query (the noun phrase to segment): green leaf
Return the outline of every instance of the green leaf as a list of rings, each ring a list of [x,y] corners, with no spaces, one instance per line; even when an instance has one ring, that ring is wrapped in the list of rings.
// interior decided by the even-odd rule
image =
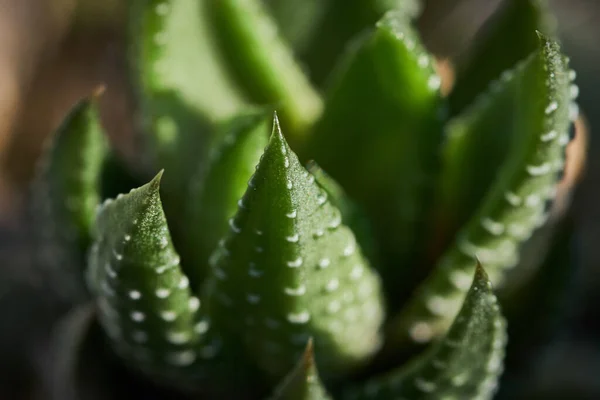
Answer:
[[[391,286],[403,280],[404,266],[417,249],[430,203],[433,176],[437,171],[439,147],[442,139],[440,112],[443,105],[439,93],[440,79],[435,73],[432,65],[433,61],[421,45],[416,34],[403,14],[399,12],[390,12],[352,50],[338,72],[337,78],[328,94],[325,112],[316,127],[309,146],[309,154],[345,188],[348,194],[364,207],[374,225],[380,245],[393,253],[386,258],[394,260],[394,265],[386,266],[382,273]]]
[[[271,139],[241,201],[236,216],[229,221],[230,230],[215,254],[205,292],[209,316],[220,330],[243,341],[248,359],[252,360],[275,381],[282,378],[281,372],[292,368],[310,336],[314,338],[319,363],[328,374],[334,375],[357,366],[373,353],[380,344],[379,329],[383,316],[380,281],[363,256],[350,229],[343,225],[339,210],[330,203],[326,193],[316,183],[313,176],[303,168],[283,137],[276,118]]]
[[[320,380],[315,362],[312,340],[309,340],[303,355],[295,367],[275,390],[274,394],[270,398],[270,400],[327,400],[331,399],[321,381]]]
[[[237,209],[237,203],[246,190],[248,180],[252,174],[268,141],[269,124],[264,112],[253,112],[227,120],[217,128],[215,143],[211,147],[211,152],[206,160],[202,160],[191,184],[183,228],[185,233],[182,238],[188,247],[184,260],[188,266],[188,275],[192,282],[202,282],[206,275],[210,256],[217,246],[219,239],[223,237],[229,228],[228,223],[229,218],[233,217]]]
[[[519,71],[523,67],[516,67],[504,72],[498,81],[494,81],[486,91],[477,98],[475,102],[445,125],[445,142],[442,148],[442,163],[434,209],[435,252],[448,246],[459,228],[468,222],[490,189],[501,166],[520,143],[513,120],[513,113],[516,87],[519,83]]]
[[[504,162],[493,184],[478,209],[459,233],[454,244],[443,256],[433,272],[417,291],[408,305],[392,325],[396,338],[402,335],[397,329],[409,334],[416,341],[427,341],[444,332],[457,311],[468,288],[469,277],[475,267],[476,257],[487,265],[487,270],[493,283],[501,283],[504,273],[518,262],[520,244],[531,236],[532,232],[546,221],[546,203],[554,197],[559,174],[564,166],[564,149],[569,137],[571,99],[570,90],[570,72],[557,44],[539,33],[539,49],[516,71],[513,113],[515,143],[509,158]]]
[[[289,44],[293,47],[295,51],[304,51],[309,44],[315,33],[315,29],[323,18],[328,5],[332,0],[307,0],[300,2],[293,0],[264,0],[273,17],[276,21],[282,35]]]
[[[127,26],[128,30],[128,64],[131,88],[136,102],[142,145],[147,154],[145,162],[153,173],[159,169],[167,168],[163,183],[165,191],[165,205],[170,216],[183,208],[178,200],[184,198],[191,172],[199,157],[205,156],[211,136],[211,123],[234,114],[247,105],[246,101],[224,71],[224,66],[217,53],[206,13],[206,1],[188,0],[132,0],[128,6]]]
[[[101,126],[96,104],[98,93],[81,101],[72,109],[56,132],[49,138],[43,155],[39,164],[32,190],[32,211],[34,220],[37,250],[35,256],[39,264],[50,271],[49,278],[58,280],[52,284],[60,295],[73,299],[80,299],[86,296],[83,289],[83,275],[82,266],[87,248],[91,240],[91,233],[96,209],[100,201],[102,167],[107,153],[107,143]]]
[[[343,222],[353,231],[360,246],[363,252],[372,263],[376,260],[376,244],[370,222],[360,207],[347,196],[343,188],[314,161],[312,159],[307,165],[307,169],[315,178],[317,183],[325,190],[332,205],[338,208],[341,214]]]
[[[128,52],[133,88],[137,94],[146,118],[159,119],[164,95],[171,98],[163,101],[177,103],[211,119],[219,119],[233,114],[245,103],[224,72],[219,59],[216,54],[205,8],[205,1],[189,0],[133,0],[128,7]],[[157,135],[163,140],[168,142],[174,133],[156,121]]]
[[[456,82],[449,101],[452,114],[456,114],[473,102],[479,93],[483,92],[492,81],[498,79],[502,72],[510,68],[519,61],[524,59],[539,47],[536,38],[532,33],[537,29],[551,36],[555,35],[555,22],[548,8],[548,0],[509,0],[503,2],[500,7],[487,23],[481,29],[474,40],[474,45],[467,55],[464,60],[459,60],[456,71]]]
[[[321,113],[322,101],[319,95],[311,85],[301,68],[296,62],[292,51],[278,34],[276,24],[270,17],[260,0],[223,0],[205,2],[223,55],[231,72],[250,99],[260,105],[267,104],[274,104],[281,110],[282,118],[290,127],[295,139],[300,139],[307,129]]]
[[[130,367],[167,381],[184,379],[202,360],[214,358],[219,350],[217,344],[204,339],[209,326],[207,320],[199,317],[200,300],[191,293],[188,278],[182,273],[179,258],[173,246],[159,196],[161,172],[149,183],[124,195],[118,196],[116,200],[107,200],[98,213],[95,241],[90,254],[88,272],[88,285],[94,294],[99,308],[99,319],[110,340],[111,345]]]
[[[478,265],[475,275],[461,310],[445,337],[435,343],[422,355],[413,360],[403,367],[378,377],[371,378],[359,387],[354,387],[347,391],[344,398],[349,400],[368,399],[443,399],[447,398],[466,399],[491,399],[496,391],[498,379],[503,369],[503,361],[506,342],[506,325],[490,283],[482,267]]]
[[[325,8],[324,13],[314,31],[308,44],[302,51],[301,55],[308,65],[313,81],[322,85],[330,75],[339,55],[343,53],[351,40],[363,31],[370,28],[382,17],[384,13],[392,9],[397,10],[409,18],[415,17],[421,11],[421,0],[330,0],[321,2]]]

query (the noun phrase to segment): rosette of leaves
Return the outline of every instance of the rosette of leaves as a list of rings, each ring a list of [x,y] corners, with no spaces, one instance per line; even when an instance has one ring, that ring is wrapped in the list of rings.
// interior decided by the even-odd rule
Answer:
[[[434,57],[427,52],[413,26],[419,7],[408,1],[311,1],[301,13],[293,12],[295,2],[246,0],[132,0],[128,17],[130,77],[144,153],[153,166],[126,195],[103,196],[101,175],[113,153],[105,142],[94,99],[83,100],[53,138],[39,174],[36,215],[52,235],[52,247],[73,256],[64,262],[65,273],[53,282],[81,289],[71,300],[72,306],[88,302],[57,329],[53,358],[61,361],[50,378],[56,398],[98,396],[89,377],[97,375],[107,399],[142,392],[156,397],[159,389],[193,398],[366,399],[493,398],[501,374],[506,344],[506,323],[493,288],[511,287],[507,272],[522,269],[521,250],[545,224],[565,162],[565,150],[576,114],[574,76],[547,20],[547,11],[540,1],[509,1],[479,35],[470,57],[457,64],[457,88],[448,96],[442,95]],[[326,88],[321,83],[323,70],[333,71]],[[332,19],[340,18],[339,31],[330,33]],[[113,163],[111,177],[119,175],[119,165]]]

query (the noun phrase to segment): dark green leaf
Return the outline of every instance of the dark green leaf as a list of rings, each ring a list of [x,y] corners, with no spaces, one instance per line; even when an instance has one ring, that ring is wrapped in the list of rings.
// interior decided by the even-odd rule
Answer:
[[[473,47],[467,55],[466,59],[458,63],[456,83],[450,97],[451,113],[456,114],[473,102],[478,95],[494,80],[498,79],[503,71],[508,69],[537,49],[538,45],[534,32],[537,29],[553,37],[555,22],[548,9],[547,0],[508,0],[503,2],[500,7],[487,23],[482,27],[475,38]]]
[[[282,373],[291,369],[302,352],[309,337],[314,337],[317,358],[324,371],[331,375],[350,369],[365,361],[379,346],[379,329],[383,316],[379,279],[364,258],[350,229],[342,224],[341,212],[328,201],[327,193],[316,184],[314,177],[303,168],[283,137],[276,118],[270,141],[240,203],[236,216],[229,221],[230,230],[215,254],[206,290],[207,302],[210,317],[221,330],[243,340],[247,356],[276,381],[282,378]]]
[[[307,0],[300,2],[293,0],[264,0],[277,23],[282,35],[291,46],[297,51],[303,51],[309,44],[315,33],[315,29],[320,23],[331,0]]]
[[[512,108],[515,140],[510,156],[503,164],[495,181],[476,211],[459,233],[454,244],[444,255],[434,271],[418,290],[397,321],[401,329],[415,340],[426,341],[444,332],[462,303],[477,256],[486,266],[493,283],[500,283],[507,269],[515,266],[519,258],[519,245],[531,236],[532,232],[546,221],[546,203],[554,198],[558,176],[564,166],[564,149],[569,139],[571,99],[569,69],[558,45],[540,34],[538,51],[533,54],[516,70],[514,99]],[[394,336],[401,337],[397,331]]]
[[[294,136],[298,139],[320,114],[322,109],[322,101],[295,60],[292,51],[278,34],[275,21],[271,19],[260,0],[222,0],[206,2],[210,18],[219,43],[219,48],[228,61],[227,65],[251,100],[259,104],[275,104],[281,111],[283,121],[289,124]]]
[[[296,366],[280,384],[276,389],[270,400],[327,400],[331,399],[321,381],[319,377],[314,358],[314,353],[312,340],[309,340],[304,353]]]
[[[321,85],[326,81],[339,57],[347,47],[350,41],[363,31],[370,28],[388,11],[394,9],[399,11],[409,18],[415,17],[421,10],[421,0],[323,0],[322,3],[325,8],[324,13],[310,38],[308,45],[303,49],[301,49],[302,57],[308,64],[313,80]]]
[[[379,377],[372,378],[359,387],[351,388],[346,394],[345,399],[408,399],[412,400],[425,399],[491,399],[496,390],[498,378],[503,369],[503,361],[506,342],[506,325],[486,274],[479,265],[461,310],[445,337],[435,343],[422,355],[418,357],[405,366]]]
[[[190,192],[183,227],[185,233],[182,238],[188,247],[185,259],[188,275],[192,282],[201,282],[206,275],[209,257],[216,247],[219,239],[223,237],[229,228],[228,223],[229,218],[233,217],[237,209],[237,203],[246,190],[248,180],[252,174],[268,141],[269,118],[266,117],[264,112],[257,112],[229,119],[217,128],[216,141],[211,147],[211,152],[206,160],[201,160],[201,165],[190,186]]]
[[[373,222],[380,245],[392,253],[389,258],[394,260],[394,265],[387,266],[382,273],[391,286],[400,281],[410,255],[415,252],[422,232],[431,197],[432,179],[437,170],[439,148],[442,138],[440,112],[443,106],[439,93],[440,79],[434,72],[432,59],[423,48],[405,16],[399,12],[390,12],[377,24],[377,28],[364,37],[352,50],[338,72],[337,78],[329,93],[324,114],[316,127],[309,146],[310,154],[325,170],[345,188],[348,194],[364,207]]]
[[[204,359],[212,359],[217,355],[219,348],[218,343],[208,341],[206,333],[209,328],[208,320],[199,316],[200,301],[190,291],[188,278],[182,273],[179,263],[179,258],[173,246],[159,196],[159,188],[162,172],[149,183],[127,194],[105,202],[98,214],[95,241],[89,258],[88,283],[97,300],[100,321],[114,349],[133,368],[166,380],[181,380],[194,371],[194,367]]]
[[[72,300],[84,298],[82,266],[85,252],[91,240],[91,233],[96,209],[100,201],[100,183],[102,168],[107,152],[107,143],[100,123],[95,95],[80,102],[75,106],[55,133],[48,140],[46,149],[39,164],[32,192],[33,212],[38,249],[35,254],[39,265],[49,272],[49,279],[57,279],[53,284],[58,294]]]
[[[347,196],[344,190],[338,183],[313,161],[310,161],[307,166],[307,170],[314,176],[318,184],[324,189],[328,196],[331,203],[340,210],[343,223],[349,227],[354,233],[359,244],[363,252],[372,263],[375,261],[377,252],[375,240],[370,223],[363,210]]]

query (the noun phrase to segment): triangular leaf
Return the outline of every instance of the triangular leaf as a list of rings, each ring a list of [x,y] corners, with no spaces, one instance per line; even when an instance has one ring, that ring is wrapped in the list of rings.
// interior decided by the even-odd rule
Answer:
[[[217,343],[202,342],[209,327],[207,320],[199,318],[200,301],[190,291],[188,278],[182,273],[179,263],[179,258],[173,246],[159,196],[161,172],[148,184],[104,203],[98,214],[95,242],[89,257],[88,284],[95,296],[99,309],[100,321],[117,353],[128,362],[129,366],[165,380],[171,379],[182,380],[201,360],[214,358],[218,351]]]
[[[382,321],[383,313],[379,279],[363,257],[352,233],[342,222],[339,210],[330,203],[326,194],[302,166],[282,135],[276,118],[271,139],[240,203],[236,216],[230,220],[230,231],[216,252],[206,289],[207,305],[211,318],[220,329],[242,338],[249,358],[276,381],[282,378],[282,372],[291,369],[309,337],[314,337],[318,360],[329,375],[356,367],[379,347],[379,327]]]
[[[500,78],[501,73],[529,55],[539,47],[533,32],[537,29],[553,36],[555,22],[548,9],[548,0],[509,0],[503,2],[493,16],[480,30],[474,40],[474,46],[467,55],[466,59],[458,63],[456,82],[450,97],[450,105],[452,113],[456,114],[473,102],[478,94],[482,92],[494,80]]]
[[[445,337],[431,346],[423,355],[419,356],[404,367],[379,377],[372,378],[359,387],[354,387],[347,391],[345,399],[412,399],[442,399],[446,398],[469,399],[491,399],[496,390],[498,378],[503,369],[503,361],[506,342],[506,324],[501,314],[496,297],[492,292],[491,285],[483,269],[479,265],[461,310]]]
[[[97,207],[101,200],[101,175],[107,152],[107,142],[101,126],[96,103],[99,92],[93,96],[79,102],[70,112],[56,132],[48,140],[46,149],[39,164],[32,192],[33,213],[37,250],[35,254],[39,265],[50,273],[45,279],[56,280],[52,284],[58,294],[72,300],[79,300],[85,297],[83,281],[83,264],[86,250],[91,240],[91,232]]]
[[[260,105],[267,104],[275,104],[281,110],[282,120],[289,125],[295,139],[305,131],[321,113],[322,103],[320,96],[311,85],[304,73],[295,60],[292,51],[278,34],[275,21],[271,19],[260,0],[223,0],[205,2],[223,55],[228,61],[227,65],[249,98]]]
[[[182,238],[188,247],[184,258],[188,266],[187,271],[192,282],[201,282],[206,275],[210,256],[217,246],[219,239],[223,237],[229,228],[228,223],[229,218],[233,217],[237,209],[237,203],[246,190],[248,179],[252,174],[268,141],[269,124],[264,112],[256,112],[229,119],[217,128],[216,143],[211,146],[211,152],[206,160],[202,160],[190,186],[186,218],[182,223],[185,234]]]
[[[564,163],[564,148],[569,139],[569,115],[571,103],[569,69],[558,45],[540,34],[540,48],[517,71],[513,109],[515,144],[509,158],[504,163],[496,179],[478,209],[459,233],[455,243],[444,255],[434,271],[417,291],[391,329],[401,329],[417,341],[426,341],[444,332],[457,311],[468,287],[468,278],[475,267],[476,256],[486,265],[493,283],[500,283],[507,268],[517,265],[519,244],[530,237],[532,231],[545,222],[547,201],[553,199],[558,178]],[[400,337],[400,333],[396,331],[395,336]]]
[[[315,362],[313,345],[312,340],[309,340],[303,355],[295,367],[275,390],[274,394],[268,400],[327,400],[331,399],[321,381],[319,377]]]
[[[439,116],[442,105],[439,93],[440,80],[432,66],[433,61],[421,45],[410,23],[401,12],[388,12],[374,31],[370,32],[354,47],[340,69],[327,98],[326,109],[311,138],[309,153],[325,170],[345,188],[348,194],[364,207],[373,222],[380,245],[393,253],[386,258],[395,260],[393,265],[386,265],[382,274],[391,285],[402,282],[409,256],[416,251],[431,197],[431,182],[437,170],[439,148],[442,137],[442,128]],[[389,291],[398,289],[390,285]]]

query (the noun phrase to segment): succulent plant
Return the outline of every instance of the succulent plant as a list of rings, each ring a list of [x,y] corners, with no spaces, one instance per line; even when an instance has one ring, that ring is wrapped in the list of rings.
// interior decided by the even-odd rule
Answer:
[[[348,399],[488,399],[495,395],[506,349],[506,321],[495,293],[512,293],[502,298],[502,306],[515,309],[511,287],[530,288],[555,230],[548,231],[548,216],[565,164],[565,152],[577,114],[575,77],[559,45],[545,5],[540,1],[509,0],[479,34],[469,57],[456,63],[456,85],[449,95],[441,92],[442,78],[413,25],[420,8],[416,1],[310,1],[301,4],[284,0],[134,0],[129,7],[128,27],[131,91],[137,106],[135,121],[141,150],[133,168],[126,168],[105,138],[97,107],[98,92],[77,105],[50,141],[33,190],[33,214],[38,223],[39,263],[67,309],[79,306],[57,330],[54,356],[63,361],[50,378],[56,398],[87,398],[81,384],[78,369],[102,360],[102,375],[121,370],[114,393],[106,383],[89,398],[114,398],[125,393],[123,375],[140,387],[155,387],[197,398]],[[324,76],[333,70],[325,88]],[[134,185],[121,176],[133,176]]]

